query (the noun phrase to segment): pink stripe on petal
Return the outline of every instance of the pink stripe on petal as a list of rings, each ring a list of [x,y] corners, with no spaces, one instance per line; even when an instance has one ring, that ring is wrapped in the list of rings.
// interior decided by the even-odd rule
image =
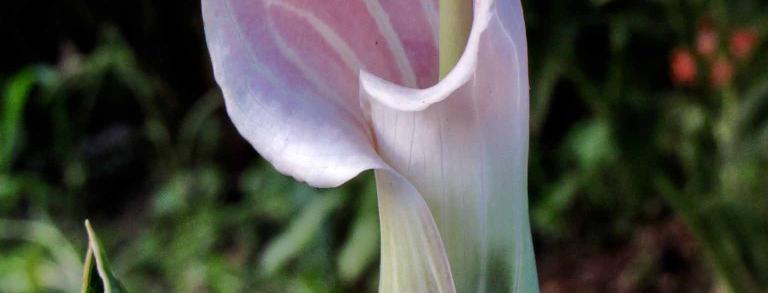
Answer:
[[[312,14],[338,34],[343,36],[343,40],[355,53],[360,63],[358,68],[377,72],[384,78],[398,82],[404,81],[396,66],[394,55],[386,46],[384,42],[385,37],[377,29],[377,25],[373,17],[369,13],[363,0],[352,1],[342,0],[316,1],[312,0],[292,0],[290,1],[280,1],[292,6],[299,8]]]
[[[352,114],[362,120],[362,114],[359,110],[357,94],[359,87],[357,83],[349,81],[356,81],[358,73],[358,68],[349,65],[357,66],[357,62],[345,62],[342,55],[345,51],[341,49],[337,49],[318,31],[312,25],[308,20],[292,11],[281,6],[273,5],[270,9],[268,26],[274,31],[275,42],[285,56],[300,69],[302,75],[308,80],[310,85],[317,89],[323,97],[328,97],[327,102],[336,102],[341,106],[349,109]],[[356,60],[356,56],[350,56],[349,59]],[[350,49],[345,52],[355,54]],[[336,43],[337,48],[341,45]]]
[[[409,64],[414,71],[417,78],[417,83],[416,87],[425,87],[433,85],[437,81],[438,75],[438,55],[436,30],[430,22],[428,13],[421,6],[415,7],[413,4],[422,0],[399,1],[379,0],[370,0],[379,2],[387,15],[388,19],[392,26],[396,35],[400,36],[399,41],[402,45],[405,56],[408,60]]]

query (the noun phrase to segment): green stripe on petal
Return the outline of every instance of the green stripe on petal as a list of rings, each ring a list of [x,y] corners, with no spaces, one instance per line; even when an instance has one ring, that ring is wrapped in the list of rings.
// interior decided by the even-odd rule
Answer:
[[[378,170],[376,174],[376,179],[379,202],[379,210],[381,229],[381,264],[379,292],[455,292],[449,264],[436,226],[429,209],[421,196],[411,184],[395,173]]]

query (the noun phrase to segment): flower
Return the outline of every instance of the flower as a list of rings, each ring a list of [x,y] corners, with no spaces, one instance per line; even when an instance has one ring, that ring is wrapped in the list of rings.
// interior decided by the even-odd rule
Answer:
[[[712,24],[708,21],[704,21],[699,27],[696,38],[696,48],[699,54],[704,57],[709,59],[713,57],[718,49],[718,45],[719,39],[717,34],[714,30]]]
[[[756,31],[751,28],[740,28],[735,30],[731,36],[730,41],[730,50],[732,55],[738,59],[742,60],[748,58],[755,46],[758,40],[758,36]]]
[[[693,56],[689,50],[684,48],[677,48],[672,51],[670,65],[671,75],[673,82],[679,85],[690,85],[694,83],[696,79],[697,69],[696,62]]]
[[[710,84],[715,87],[722,87],[729,84],[733,80],[734,70],[732,62],[726,57],[720,55],[712,65],[710,76]]]
[[[521,4],[517,1],[474,0],[472,26],[467,45],[456,66],[441,80],[437,80],[438,4],[433,0],[298,1],[294,0],[202,0],[202,7],[207,41],[217,82],[223,91],[227,111],[238,130],[278,171],[317,187],[337,187],[366,170],[374,170],[377,183],[381,232],[381,265],[380,288],[381,292],[444,292],[505,291],[532,292],[538,289],[527,207],[528,94],[527,45]]]

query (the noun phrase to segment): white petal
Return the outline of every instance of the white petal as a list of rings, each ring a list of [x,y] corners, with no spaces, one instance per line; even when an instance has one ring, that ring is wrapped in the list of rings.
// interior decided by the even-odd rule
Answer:
[[[476,8],[488,7],[486,13],[476,11],[476,22],[484,25],[479,33],[473,28],[470,42],[461,60],[474,60],[475,66],[457,67],[450,73],[468,77],[452,79],[448,77],[435,86],[425,90],[410,89],[379,81],[362,83],[364,91],[371,100],[371,119],[379,153],[384,160],[412,184],[425,199],[435,218],[446,248],[457,292],[536,292],[538,288],[528,215],[527,188],[528,118],[528,83],[526,47],[521,8],[518,1],[506,1],[496,7],[489,1],[476,1]]]
[[[365,90],[369,97],[391,108],[403,111],[420,111],[445,98],[472,78],[478,61],[478,54],[481,36],[486,29],[494,11],[493,7],[494,1],[488,0],[480,0],[474,2],[473,23],[465,50],[455,66],[438,84],[425,89],[418,89],[401,86],[363,70],[360,74],[361,85]]]
[[[315,186],[326,187],[339,185],[365,169],[376,169],[380,204],[380,217],[382,224],[382,291],[411,292],[454,292],[447,257],[429,209],[412,186],[384,163],[376,153],[360,104],[357,74],[360,68],[412,86],[420,86],[434,83],[437,76],[435,0],[371,0],[339,2],[332,6],[320,1],[224,0],[202,0],[207,40],[217,81],[223,90],[228,113],[241,134],[268,160],[280,171]]]
[[[239,131],[265,159],[269,161],[281,172],[318,187],[338,186],[364,170],[381,166],[380,161],[375,153],[359,108],[356,85],[353,93],[343,94],[345,87],[341,84],[329,84],[315,71],[320,63],[335,76],[351,70],[335,55],[304,59],[292,54],[298,52],[287,46],[288,37],[275,31],[286,26],[273,23],[281,21],[280,16],[302,18],[289,9],[271,4],[266,1],[242,0],[204,0],[202,3],[206,37],[216,78],[223,92],[228,114]],[[324,40],[318,28],[316,33],[304,37]],[[296,26],[311,25],[312,21],[296,22]],[[350,75],[350,83],[355,84],[354,75]],[[310,59],[318,63],[309,64]],[[317,43],[318,48],[325,43]]]
[[[454,287],[449,264],[440,236],[432,216],[424,200],[410,183],[396,173],[388,170],[377,170],[376,176],[381,232],[381,259],[379,292],[456,292]]]

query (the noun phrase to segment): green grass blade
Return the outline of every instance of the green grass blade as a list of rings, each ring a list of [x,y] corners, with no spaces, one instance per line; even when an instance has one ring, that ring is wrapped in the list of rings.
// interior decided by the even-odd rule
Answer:
[[[85,224],[89,238],[88,245],[88,249],[84,265],[82,293],[116,293],[127,292],[111,271],[107,259],[105,251],[104,251],[96,234],[92,228],[89,221],[86,219]]]

